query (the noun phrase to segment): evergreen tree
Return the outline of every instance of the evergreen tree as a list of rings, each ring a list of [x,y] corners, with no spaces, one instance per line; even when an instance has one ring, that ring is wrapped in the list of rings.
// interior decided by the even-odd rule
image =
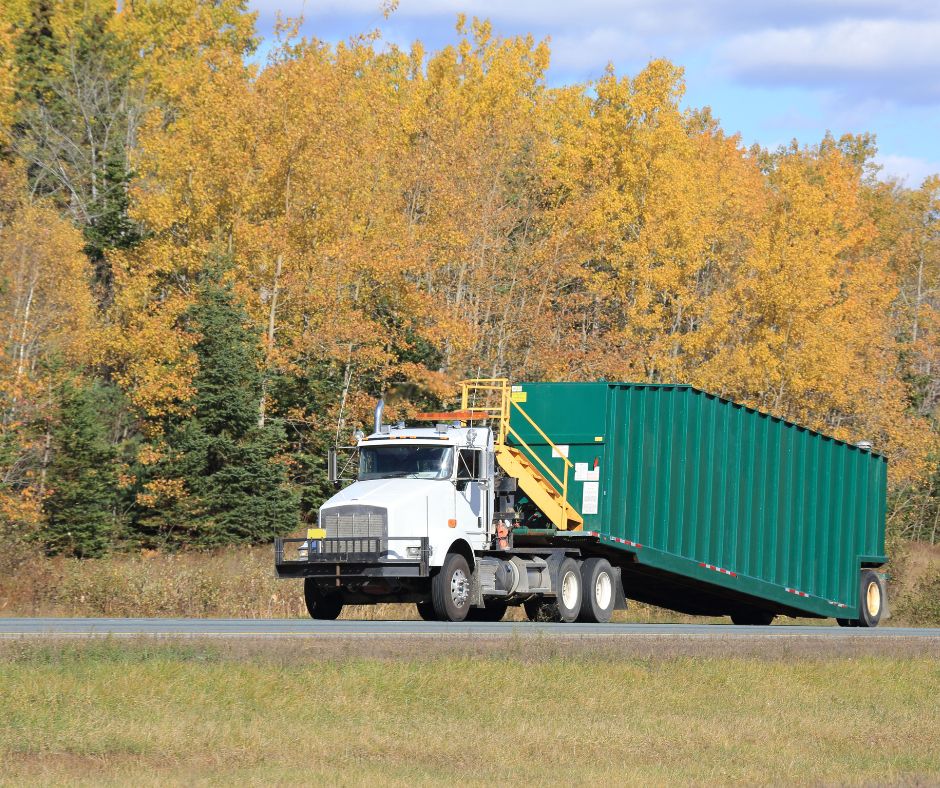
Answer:
[[[58,416],[51,430],[51,459],[47,472],[48,496],[43,503],[46,519],[44,542],[49,552],[84,557],[97,557],[106,553],[111,546],[117,530],[116,504],[118,483],[115,452],[111,445],[108,428],[98,407],[100,399],[99,386],[82,386],[69,381],[60,386]]]
[[[287,469],[278,457],[285,447],[284,427],[276,420],[268,420],[263,428],[258,425],[262,388],[259,335],[245,327],[248,317],[236,303],[231,289],[210,278],[201,288],[196,305],[189,311],[187,329],[199,337],[195,347],[200,369],[192,382],[196,393],[188,416],[168,418],[164,431],[166,449],[164,456],[151,470],[151,489],[161,489],[161,481],[181,480],[183,494],[150,499],[150,510],[142,521],[145,536],[176,545],[188,544],[204,547],[243,542],[256,544],[293,530],[298,521],[298,497],[288,484]]]

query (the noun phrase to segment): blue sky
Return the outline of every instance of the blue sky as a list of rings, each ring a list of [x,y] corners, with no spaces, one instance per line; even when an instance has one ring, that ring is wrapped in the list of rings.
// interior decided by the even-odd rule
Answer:
[[[454,24],[458,13],[490,19],[498,35],[529,33],[551,39],[552,61],[548,82],[559,84],[596,78],[610,61],[619,73],[634,73],[650,59],[664,56],[685,68],[689,106],[710,106],[728,132],[740,132],[743,142],[775,147],[796,138],[800,143],[816,143],[828,129],[835,134],[875,132],[884,173],[916,187],[926,175],[940,172],[940,4],[935,0],[751,0],[745,3],[728,0],[504,0],[402,0],[392,15],[384,20],[380,0],[249,0],[259,15],[259,32],[269,36],[278,10],[288,16],[304,16],[303,34],[334,42],[378,27],[385,41],[404,46],[419,37],[429,50],[455,41]]]

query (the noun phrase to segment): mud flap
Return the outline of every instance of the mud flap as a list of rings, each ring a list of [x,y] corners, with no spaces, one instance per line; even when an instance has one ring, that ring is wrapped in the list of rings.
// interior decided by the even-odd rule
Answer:
[[[612,567],[616,575],[615,584],[616,593],[615,594],[614,610],[626,610],[628,606],[625,596],[623,586],[620,567]]]

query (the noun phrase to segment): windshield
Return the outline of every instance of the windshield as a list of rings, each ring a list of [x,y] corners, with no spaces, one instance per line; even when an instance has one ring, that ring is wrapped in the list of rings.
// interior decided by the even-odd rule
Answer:
[[[447,479],[451,477],[453,461],[453,449],[446,446],[387,445],[360,448],[360,458],[359,481],[387,478]]]

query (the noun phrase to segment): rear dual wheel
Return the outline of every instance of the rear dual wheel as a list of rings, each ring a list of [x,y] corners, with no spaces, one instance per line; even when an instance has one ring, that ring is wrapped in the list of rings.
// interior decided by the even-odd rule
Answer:
[[[610,563],[605,559],[596,557],[585,560],[581,565],[581,574],[583,590],[583,600],[578,617],[578,621],[590,623],[608,623],[611,619],[616,601],[616,575]]]
[[[583,587],[581,568],[575,559],[568,557],[561,562],[558,570],[556,596],[550,601],[540,597],[528,600],[523,604],[527,617],[532,621],[549,621],[571,623],[577,620],[582,607]]]

